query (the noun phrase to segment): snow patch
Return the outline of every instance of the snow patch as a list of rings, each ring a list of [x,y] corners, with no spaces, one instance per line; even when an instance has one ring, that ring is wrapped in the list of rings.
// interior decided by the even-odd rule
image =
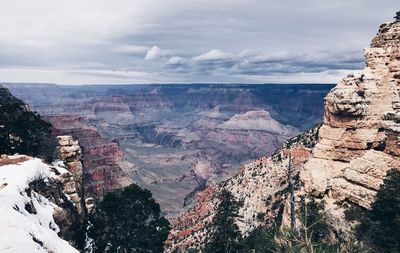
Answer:
[[[29,187],[29,183],[37,179],[49,180],[48,179],[56,176],[50,166],[44,163],[39,159],[35,158],[18,164],[13,164],[0,166],[0,185],[4,185],[0,190],[0,226],[2,230],[0,237],[0,252],[30,252],[79,252],[57,235],[59,228],[53,218],[54,204],[41,195],[33,191]],[[59,162],[54,164],[56,170],[62,173],[67,172],[63,167],[62,163]]]

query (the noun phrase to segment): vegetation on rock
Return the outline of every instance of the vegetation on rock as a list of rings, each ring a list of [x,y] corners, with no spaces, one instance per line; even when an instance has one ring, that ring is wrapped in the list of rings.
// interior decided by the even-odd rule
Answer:
[[[397,13],[396,11],[396,16],[394,17],[396,21],[400,21],[400,11],[398,11]]]
[[[300,234],[306,238],[310,238],[312,242],[321,243],[325,240],[329,233],[329,228],[326,222],[326,217],[323,212],[325,208],[325,202],[322,201],[318,202],[313,198],[307,199],[303,197],[301,201],[299,212],[300,212],[299,217],[302,224],[303,224],[303,228],[300,230]]]
[[[0,154],[16,154],[16,153],[34,156],[38,156],[47,160],[52,160],[55,153],[56,143],[56,139],[51,135],[52,129],[51,124],[41,119],[40,115],[35,112],[30,111],[26,105],[20,100],[12,96],[12,95],[7,89],[0,86]]]
[[[329,234],[329,228],[326,222],[326,218],[323,212],[325,203],[316,201],[312,198],[306,200],[303,196],[297,216],[301,222],[301,229],[295,234],[289,231],[281,231],[278,226],[268,225],[254,230],[246,237],[242,241],[242,245],[245,250],[242,252],[267,253],[276,253],[280,252],[291,253],[342,253],[365,252],[370,252],[370,249],[366,247],[356,240],[352,241],[345,241],[340,238],[336,241],[332,242],[326,239]]]
[[[88,236],[93,239],[93,252],[152,252],[156,253],[164,251],[162,250],[170,228],[169,223],[161,214],[160,208],[159,204],[155,202],[150,191],[142,189],[138,185],[133,184],[122,189],[106,194],[103,200],[99,202],[89,218],[91,225],[88,230]]]
[[[361,222],[357,228],[357,234],[359,239],[363,240],[378,252],[400,252],[400,175],[400,171],[396,170],[389,170],[387,175],[377,194],[376,199],[372,206],[371,210],[362,209],[357,212],[353,211],[352,214],[357,213],[352,218]]]
[[[209,233],[206,239],[206,244],[204,250],[205,253],[224,253],[237,252],[241,250],[241,234],[238,227],[235,222],[235,218],[239,217],[238,216],[239,204],[235,199],[233,195],[227,190],[223,189],[219,195],[220,203],[211,224]]]

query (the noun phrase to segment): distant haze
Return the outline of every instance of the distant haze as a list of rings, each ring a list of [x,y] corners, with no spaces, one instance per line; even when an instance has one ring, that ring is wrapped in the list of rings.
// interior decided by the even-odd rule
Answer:
[[[391,20],[400,7],[399,0],[338,0],[332,1],[310,0],[283,1],[264,0],[72,0],[3,0],[0,27],[0,82],[48,82],[64,84],[111,83],[194,83],[198,82],[219,83],[316,83],[334,83],[346,74],[363,68],[363,48],[367,46],[382,22]]]

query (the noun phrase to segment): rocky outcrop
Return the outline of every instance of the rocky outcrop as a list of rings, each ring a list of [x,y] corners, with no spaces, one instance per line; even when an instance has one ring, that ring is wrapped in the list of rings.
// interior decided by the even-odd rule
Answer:
[[[79,141],[79,145],[70,138],[61,136],[59,140],[61,145],[60,154],[67,162],[71,168],[71,172],[76,173],[76,177],[83,178],[84,182],[82,192],[85,192],[85,198],[90,197],[101,197],[108,192],[128,185],[132,182],[126,176],[120,165],[125,160],[123,152],[119,148],[118,144],[106,140],[99,134],[94,126],[89,125],[85,118],[65,115],[59,116],[46,117],[53,125],[57,134],[68,135]],[[75,161],[81,160],[82,164]],[[82,148],[82,152],[79,146],[80,144]]]
[[[56,176],[48,178],[38,178],[29,183],[30,189],[40,194],[50,201],[55,204],[53,214],[54,220],[60,229],[59,236],[68,241],[73,245],[81,249],[84,243],[84,228],[86,224],[87,214],[84,193],[83,168],[81,161],[81,149],[78,142],[73,140],[71,136],[58,136],[58,152],[61,162],[57,162],[54,167],[50,167]]]
[[[78,141],[74,141],[71,136],[57,136],[58,142],[58,151],[60,158],[64,163],[68,171],[72,174],[74,182],[71,182],[69,177],[63,184],[65,192],[68,192],[71,200],[75,205],[78,212],[80,216],[84,217],[86,212],[85,207],[84,181],[83,176],[82,153]]]
[[[373,203],[374,197],[388,170],[400,167],[400,149],[398,141],[400,134],[400,122],[398,118],[400,114],[400,60],[400,22],[393,22],[381,25],[378,34],[371,42],[371,47],[365,49],[367,67],[359,74],[349,76],[343,79],[327,96],[325,100],[325,113],[324,122],[320,130],[320,135],[318,143],[313,151],[313,156],[305,165],[301,173],[301,179],[305,191],[313,196],[321,198],[331,198],[337,201],[349,201],[367,208]]]
[[[78,252],[73,246],[78,247],[82,246],[84,241],[83,219],[76,182],[73,174],[68,171],[62,162],[57,162],[52,165],[47,165],[39,159],[21,155],[11,156],[2,155],[0,159],[0,196],[1,200],[0,207],[0,225],[7,231],[0,236],[0,251],[27,252]]]
[[[229,190],[235,198],[241,205],[239,209],[239,214],[240,218],[236,222],[242,234],[245,235],[259,226],[276,222],[281,223],[276,217],[281,216],[288,198],[287,193],[287,169],[290,153],[293,170],[293,179],[298,182],[299,169],[303,167],[305,162],[311,157],[311,152],[316,142],[318,135],[319,126],[301,135],[295,137],[287,141],[282,149],[277,152],[270,157],[264,157],[245,165],[231,178],[218,185],[209,187],[203,192],[198,195],[196,204],[181,216],[173,219],[171,219],[172,229],[167,243],[166,252],[173,252],[178,249],[185,251],[191,248],[196,249],[201,249],[204,245],[204,241],[208,232],[210,222],[211,222],[219,203],[217,195],[223,189]]]

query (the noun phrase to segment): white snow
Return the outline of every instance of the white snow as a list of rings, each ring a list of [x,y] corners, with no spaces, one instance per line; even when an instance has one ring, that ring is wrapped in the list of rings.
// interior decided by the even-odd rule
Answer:
[[[79,252],[56,234],[59,230],[53,218],[54,204],[42,196],[32,191],[30,198],[25,190],[29,188],[29,183],[39,177],[46,179],[57,176],[51,170],[50,166],[45,164],[39,159],[35,158],[18,164],[0,166],[0,252],[32,253],[37,252]],[[25,208],[25,203],[32,203],[37,212],[36,214],[28,212]],[[54,165],[61,172],[65,172],[60,163]]]

